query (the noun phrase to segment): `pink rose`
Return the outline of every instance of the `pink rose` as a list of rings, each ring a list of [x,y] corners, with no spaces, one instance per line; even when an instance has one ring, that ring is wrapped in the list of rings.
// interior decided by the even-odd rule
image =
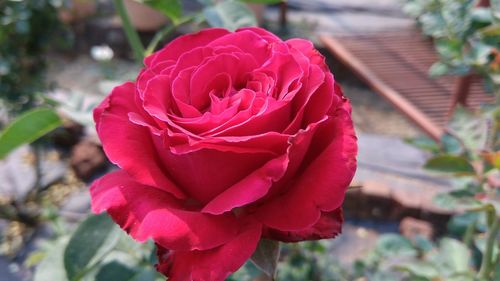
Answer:
[[[261,238],[290,242],[334,237],[341,231],[342,215],[341,206],[346,189],[355,172],[357,147],[351,116],[351,108],[325,63],[324,58],[309,41],[298,39],[283,41],[261,28],[247,28],[232,32],[222,29],[209,29],[177,38],[162,49],[145,59],[145,66],[134,83],[129,82],[115,88],[94,112],[97,130],[106,154],[121,170],[105,175],[91,186],[92,206],[95,213],[105,211],[136,240],[153,239],[158,246],[159,260],[158,269],[173,281],[199,280],[208,281],[223,280],[242,265],[252,254]]]

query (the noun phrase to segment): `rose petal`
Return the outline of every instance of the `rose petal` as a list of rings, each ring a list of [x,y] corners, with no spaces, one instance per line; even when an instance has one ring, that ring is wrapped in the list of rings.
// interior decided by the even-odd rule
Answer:
[[[247,226],[247,229],[230,242],[214,249],[203,251],[169,251],[160,247],[158,249],[159,263],[156,269],[167,276],[169,281],[223,281],[232,273],[238,270],[252,254],[256,249],[261,233],[261,225],[255,223]]]
[[[254,202],[266,195],[274,182],[276,182],[285,174],[289,161],[287,155],[283,155],[268,162],[260,168],[256,170],[249,175],[220,194],[212,200],[203,208],[202,212],[217,215],[230,211],[235,208]]]
[[[160,50],[145,58],[144,62],[146,66],[150,67],[163,61],[170,60],[177,60],[181,55],[190,50],[193,49],[193,46],[204,46],[208,44],[214,40],[225,35],[230,34],[228,30],[220,28],[208,28],[195,33],[180,36],[172,41]]]
[[[256,27],[243,27],[245,28],[240,28],[235,31],[237,32],[246,31],[250,31],[257,34],[261,37],[265,39],[268,43],[277,42],[282,42],[282,40],[278,37],[272,33],[262,28]]]
[[[107,211],[113,219],[117,223],[135,239],[142,242],[151,237],[157,243],[170,249],[180,250],[207,249],[219,246],[235,238],[240,230],[239,223],[233,214],[214,216],[184,209],[177,200],[167,193],[152,187],[142,185],[136,182],[124,171],[118,171],[106,175],[94,182],[90,189],[92,201],[92,210],[96,213]]]
[[[159,151],[158,155],[163,161],[163,165],[174,180],[188,194],[200,202],[206,204],[218,195],[260,167],[270,159],[273,155],[265,152],[257,153],[237,153],[206,148],[178,155],[171,152],[168,148],[171,144],[156,142],[156,151]]]
[[[344,199],[345,191],[353,176],[356,168],[356,155],[357,151],[356,138],[351,120],[349,103],[345,101],[344,106],[338,109],[329,121],[330,125],[318,130],[311,144],[311,148],[303,163],[304,170],[293,186],[289,187],[288,192],[271,200],[256,210],[255,216],[268,227],[286,231],[292,231],[304,229],[316,223],[320,217],[322,211],[331,211],[339,207]]]
[[[140,109],[138,109],[134,101],[134,84],[130,82],[113,89],[111,94],[94,112],[97,131],[103,146],[105,152],[110,161],[116,164],[120,167],[125,170],[139,182],[143,184],[156,187],[169,192],[179,198],[185,198],[184,193],[166,177],[161,165],[158,161],[157,155],[151,137],[152,135],[147,127],[132,123],[129,119],[129,113],[135,113],[143,115]]]
[[[314,48],[314,46],[311,41],[306,40],[299,38],[293,38],[295,39],[290,39],[286,41],[286,44],[295,49],[298,50],[308,58],[310,63],[316,65],[320,66],[324,71],[329,73],[330,72],[325,62],[325,58],[318,50]]]
[[[343,217],[341,208],[338,208],[333,211],[329,212],[322,212],[321,216],[317,222],[312,226],[302,230],[292,231],[282,231],[274,229],[264,229],[263,237],[274,240],[285,242],[298,242],[308,240],[313,240],[328,239],[336,237],[337,235],[341,233],[342,227]]]
[[[268,41],[264,38],[258,34],[250,30],[241,30],[241,31],[232,33],[221,37],[214,40],[206,46],[212,47],[231,46],[235,46],[239,48],[243,53],[251,54],[257,63],[257,64],[261,64],[268,58],[270,50]]]

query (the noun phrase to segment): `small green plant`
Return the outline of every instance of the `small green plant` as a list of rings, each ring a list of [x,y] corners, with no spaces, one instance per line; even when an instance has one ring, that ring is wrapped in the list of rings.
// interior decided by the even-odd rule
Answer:
[[[500,55],[499,51],[500,41],[500,1],[496,0],[487,1],[465,0],[407,0],[404,8],[405,12],[416,18],[424,34],[433,38],[440,60],[433,65],[429,71],[431,76],[436,76],[448,74],[459,75],[466,75],[472,73],[476,73],[484,77],[489,90],[496,93],[500,92]],[[479,5],[490,3],[490,6]]]
[[[189,14],[184,14],[180,0],[135,0],[135,1],[146,4],[164,15],[171,20],[171,24],[169,24],[157,32],[146,48],[142,43],[136,31],[130,21],[126,10],[122,0],[114,0],[116,10],[122,20],[125,33],[138,64],[142,64],[143,58],[155,51],[159,44],[169,35],[181,25],[191,22],[201,25],[205,23],[212,27],[223,27],[233,31],[238,28],[248,26],[257,26],[257,21],[254,15],[244,3],[276,4],[283,0],[198,0],[203,6],[202,10]]]
[[[420,147],[430,151],[434,156],[430,158],[424,167],[437,173],[446,174],[452,178],[455,188],[448,192],[438,194],[434,200],[437,205],[454,210],[460,214],[451,220],[451,229],[456,236],[462,237],[463,244],[467,246],[470,251],[480,251],[479,258],[475,262],[471,260],[468,264],[475,274],[475,279],[457,279],[461,280],[495,280],[500,277],[498,270],[500,259],[499,231],[500,227],[500,192],[498,180],[500,176],[500,110],[497,106],[474,113],[462,109],[458,110],[451,122],[440,144],[435,143],[421,139],[412,142]]]
[[[140,281],[158,281],[164,279],[150,265],[156,257],[152,243],[139,244],[123,232],[119,228],[108,216],[104,215],[90,216],[85,220],[72,232],[68,231],[66,226],[62,226],[61,218],[56,215],[53,220],[57,234],[55,238],[44,243],[39,250],[32,253],[25,262],[27,266],[37,266],[34,277],[34,281],[60,280],[79,281],[89,280],[102,281],[119,281],[123,280]]]

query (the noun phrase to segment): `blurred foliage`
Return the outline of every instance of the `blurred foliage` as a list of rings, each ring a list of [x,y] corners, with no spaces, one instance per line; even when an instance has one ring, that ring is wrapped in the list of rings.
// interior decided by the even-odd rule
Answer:
[[[45,76],[46,64],[46,51],[54,40],[61,40],[61,36],[53,36],[62,30],[62,25],[58,19],[57,8],[63,4],[61,0],[29,0],[25,1],[3,0],[0,4],[0,100],[9,112],[22,111],[33,106],[38,93],[46,88]]]
[[[66,281],[121,281],[125,280],[134,281],[159,281],[165,279],[150,266],[156,261],[153,243],[147,243],[139,244],[119,228],[105,213],[101,215],[91,215],[85,220],[72,232],[68,232],[66,225],[62,225],[61,218],[57,216],[53,218],[54,227],[57,231],[56,237],[52,240],[45,242],[38,251],[31,253],[25,263],[29,267],[37,265],[33,281],[45,281],[49,280]]]
[[[284,281],[327,281],[350,280],[349,276],[349,271],[342,267],[332,255],[327,252],[332,242],[326,239],[321,241],[307,241],[299,243],[281,243],[281,255],[275,280]],[[241,269],[229,277],[228,281],[247,281],[258,280],[259,276],[262,276],[262,272],[257,268],[253,262],[248,261]]]
[[[181,4],[181,0],[134,0],[140,3],[147,5],[161,13],[172,21],[157,32],[153,38],[145,48],[140,41],[138,34],[131,25],[123,5],[123,0],[114,0],[115,6],[119,15],[124,23],[124,29],[137,62],[141,65],[143,57],[150,54],[158,47],[160,43],[181,25],[189,23],[194,23],[198,28],[207,26],[214,27],[223,27],[233,31],[239,28],[258,25],[257,20],[254,14],[245,3],[276,4],[283,0],[197,0],[202,5],[201,10],[188,13],[184,11]]]
[[[37,108],[29,111],[19,116],[14,120],[2,131],[0,131],[0,160],[13,150],[23,144],[32,142],[58,127],[62,124],[62,122],[56,112],[51,109],[45,108]]]
[[[447,74],[464,75],[475,72],[485,78],[487,88],[492,92],[498,93],[500,89],[500,0],[490,0],[491,7],[480,7],[478,0],[407,0],[404,9],[406,13],[416,18],[424,34],[433,38],[440,60],[429,69],[430,76],[438,76]]]
[[[450,233],[463,238],[463,242],[468,248],[470,252],[479,252],[479,259],[469,264],[476,279],[471,279],[465,275],[460,274],[452,275],[462,278],[457,280],[500,280],[500,244],[499,230],[500,226],[500,107],[486,107],[479,111],[472,112],[459,108],[450,122],[440,143],[435,143],[429,139],[421,138],[410,142],[423,149],[428,151],[433,155],[423,167],[433,172],[447,174],[455,187],[450,191],[439,194],[433,200],[440,207],[449,209],[459,213],[451,219],[449,226]]]

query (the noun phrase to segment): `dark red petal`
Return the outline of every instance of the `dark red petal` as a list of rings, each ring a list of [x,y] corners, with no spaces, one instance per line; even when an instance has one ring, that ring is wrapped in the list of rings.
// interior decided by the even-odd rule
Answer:
[[[202,212],[218,215],[230,211],[235,208],[243,206],[254,202],[266,195],[273,184],[279,180],[286,172],[288,165],[288,155],[281,155],[283,156],[271,160],[261,167],[254,171],[243,179],[226,190],[213,199],[203,208]]]
[[[187,210],[171,195],[158,189],[136,183],[125,171],[118,171],[106,175],[94,182],[91,187],[92,210],[96,213],[107,211],[114,221],[118,224],[135,239],[141,242],[151,238],[157,243],[170,249],[181,250],[208,249],[219,246],[234,239],[240,230],[240,224],[238,220],[232,213],[223,215],[215,216]]]
[[[274,229],[265,229],[263,235],[264,238],[285,242],[298,242],[308,240],[315,240],[333,238],[340,234],[342,229],[343,217],[341,208],[338,208],[333,211],[329,212],[322,212],[319,220],[312,226],[302,230],[292,231],[282,231]]]
[[[219,247],[210,250],[202,251],[170,251],[164,248],[158,247],[158,254],[159,262],[156,269],[167,276],[169,281],[223,281],[232,273],[238,270],[253,253],[255,250],[261,235],[261,225],[254,223],[247,226],[247,229],[239,234],[235,239]]]
[[[142,109],[138,108],[134,100],[135,91],[134,84],[129,82],[113,89],[111,94],[94,112],[96,119],[96,128],[106,154],[109,159],[120,167],[125,170],[139,182],[143,184],[155,187],[169,192],[179,198],[185,198],[184,193],[174,184],[170,180],[165,174],[158,159],[152,140],[152,135],[147,127],[133,123],[129,118],[129,113],[135,113],[140,116],[144,115]],[[137,120],[137,116],[132,116],[133,120]]]
[[[169,150],[170,144],[157,142],[156,145],[156,150],[163,161],[163,165],[172,177],[183,189],[186,193],[200,202],[206,204],[218,195],[269,161],[274,155],[266,152],[254,153],[238,153],[227,151],[223,151],[210,148],[202,148],[198,150],[176,155]]]
[[[284,231],[292,231],[301,230],[313,225],[318,221],[322,212],[328,212],[340,207],[345,195],[346,190],[356,170],[356,164],[357,144],[350,114],[350,106],[346,100],[344,106],[338,109],[329,121],[331,124],[319,130],[313,138],[310,150],[303,162],[304,170],[298,177],[293,185],[289,187],[287,192],[282,195],[272,199],[264,205],[258,208],[255,214],[258,219],[268,227]]]

